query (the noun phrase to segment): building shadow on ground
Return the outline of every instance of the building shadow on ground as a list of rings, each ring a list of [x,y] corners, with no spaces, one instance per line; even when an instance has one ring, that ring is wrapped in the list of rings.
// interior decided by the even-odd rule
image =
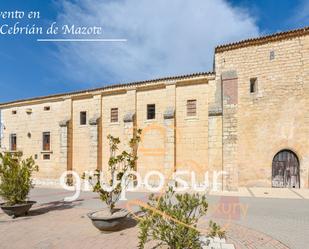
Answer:
[[[82,203],[83,199],[80,199],[73,202],[57,201],[55,201],[38,205],[34,207],[29,211],[28,216],[36,216],[48,213],[49,212],[65,210],[80,206]]]

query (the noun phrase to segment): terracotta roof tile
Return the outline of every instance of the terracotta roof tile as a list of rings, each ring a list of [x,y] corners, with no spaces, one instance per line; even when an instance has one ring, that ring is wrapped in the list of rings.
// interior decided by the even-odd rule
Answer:
[[[273,34],[256,38],[248,39],[233,43],[221,45],[216,47],[215,49],[215,53],[218,53],[230,50],[251,46],[260,45],[271,42],[298,37],[302,36],[307,35],[309,34],[309,27],[306,27],[302,28]]]
[[[65,93],[43,96],[25,99],[21,99],[19,100],[1,103],[0,104],[0,108],[2,107],[25,102],[39,100],[50,99],[60,97],[68,97],[73,95],[86,94],[99,91],[110,90],[118,88],[123,88],[139,86],[147,84],[157,83],[162,81],[179,80],[188,79],[201,76],[212,76],[215,74],[212,72],[199,72],[197,73],[189,74],[187,75],[173,76],[154,79],[141,81],[136,81],[134,82],[117,84],[104,86],[104,87],[88,89],[84,90]]]

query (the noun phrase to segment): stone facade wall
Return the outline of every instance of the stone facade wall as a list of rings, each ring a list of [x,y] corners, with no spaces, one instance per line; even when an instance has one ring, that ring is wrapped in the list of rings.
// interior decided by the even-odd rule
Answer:
[[[215,171],[219,173],[222,169],[222,117],[223,116],[219,115],[208,116],[208,167],[210,175],[208,176],[212,177],[213,172]],[[222,184],[222,177],[220,177],[219,180],[218,184]]]
[[[86,170],[102,169],[107,171],[109,158],[108,133],[122,140],[119,150],[129,149],[127,144],[139,127],[143,130],[142,139],[137,154],[139,158],[137,168],[143,177],[150,171],[159,170],[168,179],[176,169],[194,171],[198,177],[198,182],[204,181],[204,171],[225,171],[228,175],[220,178],[223,189],[235,189],[239,186],[263,186],[270,187],[272,182],[272,161],[277,152],[285,149],[292,150],[298,157],[300,165],[300,187],[309,187],[309,113],[306,109],[309,105],[309,35],[274,41],[267,43],[228,49],[215,54],[215,75],[170,79],[120,87],[43,99],[37,101],[21,102],[1,106],[1,121],[4,125],[1,147],[2,151],[9,151],[9,137],[11,133],[17,134],[18,149],[23,151],[25,156],[35,156],[40,167],[39,178],[58,178],[65,169],[72,169],[81,174]],[[51,132],[51,152],[42,151],[42,134],[45,130]],[[192,117],[187,115],[187,100],[197,100],[197,115]],[[147,104],[156,104],[156,119],[147,120]],[[118,108],[118,122],[111,123],[111,108]],[[250,93],[250,81],[253,77],[257,79],[257,91]],[[80,111],[87,111],[87,124],[80,125]],[[149,179],[154,185],[159,180],[156,176]],[[50,154],[50,160],[43,160],[43,154]],[[44,111],[44,106],[50,106],[50,111]]]
[[[225,171],[232,172],[232,176],[238,177],[238,186],[271,186],[272,166],[272,160],[276,153],[284,149],[289,149],[295,152],[300,159],[301,179],[301,187],[308,187],[309,147],[309,124],[307,107],[309,98],[308,84],[309,50],[309,36],[301,37],[268,43],[263,45],[246,47],[215,54],[216,78],[220,78],[228,72],[234,71],[237,75],[238,98],[235,104],[229,103],[228,99],[223,100],[223,163]],[[250,94],[250,78],[257,78],[257,92]],[[227,81],[222,80],[223,88],[231,87]],[[269,58],[272,50],[275,55],[274,59]],[[229,184],[234,185],[236,180],[233,179]],[[229,89],[226,93],[232,93]]]
[[[223,120],[222,115],[222,95],[221,82],[221,78],[216,76],[215,80],[210,80],[208,84],[208,107],[209,105],[208,114],[208,158],[209,170],[210,174],[209,177],[214,181],[213,177],[213,173],[216,172],[218,173],[223,171],[223,150],[222,139],[223,141],[222,133],[223,129],[222,124]],[[222,190],[222,181],[223,179],[221,175],[219,175],[217,182],[219,186]]]
[[[205,171],[209,170],[208,165],[208,88],[208,84],[197,84],[193,86],[185,85],[176,88],[176,94],[176,160],[177,170],[188,170],[196,173],[197,180],[201,183],[204,179],[204,175]],[[191,117],[187,116],[187,101],[192,99],[196,99],[197,115]]]
[[[133,133],[131,133],[133,129],[132,124],[129,129],[123,119],[128,110],[135,110],[135,96],[131,94],[125,92],[121,92],[116,94],[103,95],[102,100],[102,159],[102,168],[104,171],[108,169],[107,167],[110,154],[109,142],[107,138],[108,135],[111,135],[115,137],[119,137],[121,143],[119,147],[119,151],[129,148],[126,145],[130,138],[132,137]],[[111,108],[118,108],[118,122],[112,123],[111,120]]]
[[[100,105],[101,97],[93,96],[89,97],[82,99],[73,99],[72,108],[72,130],[73,128],[72,145],[73,157],[72,166],[74,171],[81,175],[85,170],[93,170],[97,169],[97,150],[98,142],[97,125],[88,123],[100,117]],[[80,112],[86,112],[87,119],[85,125],[80,125]]]
[[[128,142],[135,135],[137,128],[143,130],[141,143],[136,153],[139,159],[137,163],[137,170],[143,177],[152,170],[159,170],[168,180],[176,169],[194,170],[199,177],[204,170],[208,169],[208,84],[207,79],[199,80],[192,79],[184,82],[170,81],[163,82],[154,86],[106,91],[99,94],[88,94],[56,101],[30,105],[24,104],[16,107],[2,108],[2,119],[5,124],[4,136],[2,149],[8,152],[9,144],[9,134],[16,133],[18,149],[23,151],[25,156],[38,155],[37,163],[40,167],[39,179],[57,179],[67,169],[76,171],[80,175],[87,171],[98,169],[107,170],[110,153],[107,136],[110,134],[121,139],[121,144],[118,151],[129,150]],[[43,131],[49,131],[51,135],[51,160],[42,160],[42,135]],[[197,117],[187,117],[187,101],[191,99],[197,99]],[[156,104],[156,116],[154,120],[147,120],[147,104]],[[118,108],[118,122],[111,122],[111,108]],[[80,112],[86,112],[86,124],[80,125]],[[158,177],[150,177],[150,182],[156,186]],[[51,107],[50,112],[42,111],[46,105]],[[31,139],[26,137],[28,130],[32,135]],[[25,113],[27,109],[32,109],[31,115]],[[16,115],[11,114],[13,110],[17,111]]]
[[[228,71],[222,73],[221,78],[222,86],[222,104],[223,108],[222,119],[222,142],[223,156],[222,160],[224,167],[224,171],[228,174],[224,177],[223,186],[224,188],[230,190],[236,189],[238,186],[238,174],[240,173],[237,166],[237,156],[238,124],[238,81],[237,75],[235,71]]]
[[[159,88],[145,90],[137,92],[137,105],[136,109],[137,117],[137,127],[143,130],[140,144],[138,150],[138,156],[139,158],[137,167],[139,171],[143,177],[150,171],[157,170],[164,173],[165,146],[164,142],[167,136],[165,127],[164,126],[164,119],[163,115],[165,110],[169,103],[171,103],[175,101],[172,94],[171,98],[167,98],[166,93],[166,88],[163,86]],[[155,119],[151,120],[147,119],[147,104],[155,104],[156,113],[155,115]],[[157,177],[153,177],[148,180],[153,184],[155,184],[159,181]]]
[[[59,126],[59,122],[66,119],[70,114],[70,101],[64,100],[65,101],[53,102],[49,102],[32,105],[26,105],[18,106],[2,110],[2,120],[4,124],[2,147],[3,151],[10,151],[10,134],[17,134],[17,150],[22,151],[24,156],[33,156],[40,167],[39,172],[34,177],[50,179],[59,178],[62,173],[67,167],[67,162],[61,151],[63,148],[63,141],[66,135],[62,132],[63,128]],[[51,136],[51,150],[48,152],[44,152],[43,149],[42,140],[43,132],[50,132]],[[43,160],[43,154],[50,154],[50,160]],[[44,111],[44,106],[50,106],[50,111]],[[16,110],[16,115],[11,112]]]

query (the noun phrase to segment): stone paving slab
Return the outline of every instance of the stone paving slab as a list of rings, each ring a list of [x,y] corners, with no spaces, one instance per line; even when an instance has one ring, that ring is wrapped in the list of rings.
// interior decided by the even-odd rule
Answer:
[[[83,229],[94,229],[93,233],[98,232],[91,224],[88,218],[84,214],[104,207],[96,194],[91,192],[83,192],[79,200],[73,203],[62,203],[64,197],[74,194],[67,191],[62,190],[34,188],[31,192],[30,199],[39,202],[34,206],[35,210],[31,214],[32,216],[20,218],[16,220],[12,220],[0,211],[0,248],[62,248],[62,244],[70,248],[69,243],[65,240],[71,240],[62,234],[71,233],[74,238],[81,239],[80,245],[91,243],[83,241],[93,237],[95,234],[84,236],[81,231],[83,226],[88,226]],[[294,192],[300,199],[282,198],[265,198],[222,196],[209,196],[209,213],[211,219],[217,222],[218,219],[229,219],[227,223],[235,223],[270,234],[274,237],[283,241],[293,249],[305,249],[308,242],[306,232],[309,226],[308,213],[309,201]],[[1,235],[9,235],[14,244],[18,234],[13,235],[13,231],[19,231],[19,222],[25,222],[22,228],[31,234],[34,233],[41,241],[31,241],[31,247],[22,247],[22,244],[17,244],[17,247],[3,247],[8,241]],[[235,239],[238,244],[237,249],[248,248],[238,241],[238,237],[244,238],[245,241],[250,241],[250,229],[245,229],[242,235],[238,235],[233,229],[227,228],[229,233],[229,240]],[[128,200],[137,199],[147,201],[148,193],[128,193]],[[48,232],[44,233],[46,227],[51,227],[52,231],[54,226],[60,226],[55,237],[49,237]],[[130,232],[132,239],[137,240],[138,229],[134,226],[124,230],[125,233]],[[233,213],[225,218],[225,212],[230,208],[235,208],[246,211],[246,213],[239,212]],[[95,247],[96,248],[119,248],[116,243],[115,247],[106,247],[100,236],[98,241],[104,245]],[[275,248],[266,244],[261,245],[257,244],[255,248]],[[128,246],[134,246],[122,248],[136,248],[134,242],[128,242]],[[72,217],[67,220],[67,224],[63,225],[61,221],[68,217]],[[113,238],[116,240],[122,239],[122,235],[119,234]],[[7,223],[13,223],[10,229],[6,230]],[[305,196],[307,191],[303,190],[298,193]],[[293,190],[285,189],[285,192],[289,191],[293,193]],[[82,226],[76,229],[75,226]],[[80,216],[76,216],[80,211]],[[294,232],[293,236],[289,235]],[[51,240],[52,246],[49,245]]]
[[[309,189],[292,189],[291,191],[295,192],[296,193],[301,196],[301,197],[305,199],[309,199]]]
[[[218,196],[229,196],[246,197],[269,198],[292,199],[309,199],[309,189],[300,189],[278,188],[255,187],[249,187],[239,187],[237,191],[209,191],[209,195]],[[59,191],[60,192],[64,192],[60,185],[52,185],[52,187],[49,186],[48,188]],[[149,194],[150,192],[146,189],[141,188],[136,191],[131,192],[134,193],[140,193]],[[44,190],[46,189],[46,185],[37,184],[35,188]],[[83,191],[87,192],[91,193],[91,191]]]
[[[258,231],[253,230],[243,226],[234,224],[231,223],[227,229],[228,231],[228,237],[233,244],[235,245],[236,249],[290,249],[286,245],[270,236]]]
[[[246,197],[250,197],[252,196],[249,190],[247,189],[249,188],[244,187],[240,187],[239,186],[238,191],[210,191],[209,195],[224,196],[229,196]]]
[[[97,230],[91,223],[87,215],[92,209],[85,208],[80,203],[84,201],[77,201],[73,203],[65,203],[60,201],[43,204],[36,204],[30,212],[29,216],[12,219],[0,211],[0,249],[27,249],[31,248],[38,249],[56,249],[60,248],[73,249],[82,249],[86,248],[97,249],[136,249],[138,244],[138,229],[136,221],[132,219],[128,219],[126,225],[122,231],[111,233],[103,233]],[[283,244],[267,235],[244,227],[237,224],[230,223],[227,229],[227,242],[235,245],[236,249],[250,248],[277,249],[288,249]],[[204,219],[199,226],[205,226],[209,223]],[[153,242],[147,245],[146,249],[152,248]]]
[[[257,187],[255,188],[250,188],[250,191],[253,193],[254,197],[265,198],[275,198],[294,199],[301,199],[301,197],[289,189],[279,188],[267,188]]]

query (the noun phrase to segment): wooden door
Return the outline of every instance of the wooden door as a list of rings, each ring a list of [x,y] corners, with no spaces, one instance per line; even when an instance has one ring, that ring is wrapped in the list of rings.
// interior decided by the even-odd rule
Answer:
[[[299,161],[295,153],[289,150],[282,150],[276,154],[273,160],[272,167],[272,187],[283,188],[299,188],[300,186],[299,167]]]

